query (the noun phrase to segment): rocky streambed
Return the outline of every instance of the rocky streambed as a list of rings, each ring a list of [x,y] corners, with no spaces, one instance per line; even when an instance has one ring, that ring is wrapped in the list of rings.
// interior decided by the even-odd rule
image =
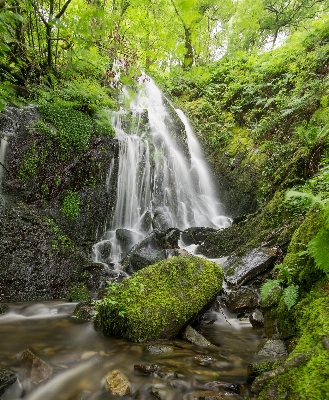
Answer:
[[[11,303],[0,318],[1,341],[0,346],[0,388],[2,392],[1,400],[24,398],[32,400],[44,399],[69,400],[114,399],[123,396],[135,399],[233,399],[256,398],[256,394],[251,392],[251,385],[254,378],[276,362],[285,358],[287,350],[277,327],[277,321],[270,313],[270,304],[261,303],[258,287],[263,278],[268,272],[275,257],[275,249],[259,248],[238,261],[234,258],[215,260],[224,266],[226,284],[221,295],[217,297],[210,308],[190,327],[172,340],[153,340],[142,343],[133,343],[116,336],[102,337],[94,328],[93,323],[73,316],[76,303],[53,301],[21,303]]]

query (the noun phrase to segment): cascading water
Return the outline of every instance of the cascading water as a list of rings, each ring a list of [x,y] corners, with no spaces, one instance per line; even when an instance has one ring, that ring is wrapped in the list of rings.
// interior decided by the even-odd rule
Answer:
[[[116,263],[122,256],[122,249],[116,240],[118,228],[129,230],[131,246],[153,228],[166,229],[174,227],[183,230],[192,227],[212,227],[218,229],[224,228],[230,225],[230,219],[223,216],[220,203],[216,197],[213,183],[205,162],[200,146],[188,121],[182,111],[171,108],[169,103],[151,79],[147,78],[139,87],[138,94],[131,98],[127,89],[122,92],[129,101],[129,111],[122,110],[114,114],[112,120],[119,146],[118,165],[114,161],[109,172],[108,182],[111,187],[116,180],[116,205],[107,231],[100,242],[94,246],[94,262],[104,262],[104,246],[108,245],[111,249],[110,261]]]

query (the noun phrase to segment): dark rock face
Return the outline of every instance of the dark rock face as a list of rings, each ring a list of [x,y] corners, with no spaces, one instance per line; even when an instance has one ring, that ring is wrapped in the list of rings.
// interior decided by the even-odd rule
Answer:
[[[185,245],[196,244],[201,244],[211,233],[215,233],[216,229],[211,228],[199,227],[193,227],[189,228],[183,232],[182,233],[181,238],[185,244]]]
[[[164,232],[156,229],[150,233],[132,248],[123,261],[124,269],[130,273],[135,272],[147,266],[171,257],[174,255],[174,249],[178,247],[178,241],[180,237],[180,231],[177,229],[171,228]]]
[[[47,224],[47,220],[31,207],[19,206],[12,208],[8,207],[5,213],[1,215],[0,234],[1,238],[0,247],[0,300],[9,302],[18,301],[39,300],[59,298],[66,298],[71,284],[79,280],[79,276],[88,261],[81,252],[68,242],[63,242],[63,237],[52,231],[52,226]]]
[[[223,297],[224,302],[231,312],[237,313],[254,310],[258,305],[260,300],[259,295],[256,290],[250,287],[242,287],[238,290],[233,290],[226,293]]]
[[[22,109],[10,108],[0,114],[0,133],[7,137],[8,143],[2,187],[0,233],[0,301],[21,301],[66,298],[70,285],[78,283],[84,283],[89,290],[97,290],[99,283],[104,277],[103,271],[96,267],[90,267],[90,258],[92,246],[106,229],[106,222],[112,214],[115,202],[115,182],[106,182],[110,163],[114,158],[114,171],[117,164],[117,142],[108,136],[92,134],[87,150],[62,149],[58,141],[46,133],[38,130],[36,123],[41,120],[36,106],[30,106]],[[77,197],[77,215],[73,217],[63,210],[64,201],[72,191]]]
[[[0,367],[0,396],[2,395],[7,387],[11,385],[15,382],[17,378],[15,374],[11,371],[1,366]]]
[[[0,132],[5,132],[9,130],[12,135],[9,139],[6,158],[6,172],[2,190],[8,199],[21,200],[27,204],[36,205],[47,212],[74,242],[84,244],[89,252],[97,238],[99,226],[99,221],[105,221],[111,214],[116,194],[108,191],[105,186],[107,172],[112,158],[116,158],[117,150],[116,141],[107,136],[95,135],[91,137],[88,149],[80,152],[68,151],[64,156],[63,151],[56,141],[52,141],[46,134],[38,131],[34,125],[41,119],[36,106],[30,106],[20,110],[11,107],[3,113],[0,122]],[[63,214],[61,207],[69,189],[78,193],[80,213],[75,220]]]
[[[223,267],[224,274],[226,282],[232,285],[239,286],[258,275],[269,267],[270,267],[274,260],[276,256],[276,249],[261,247],[254,249],[240,258],[230,257],[227,261],[222,267]]]

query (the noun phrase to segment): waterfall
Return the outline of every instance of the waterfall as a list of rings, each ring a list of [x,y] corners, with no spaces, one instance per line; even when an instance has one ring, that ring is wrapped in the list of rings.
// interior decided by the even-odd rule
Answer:
[[[101,241],[94,246],[94,262],[103,262],[104,245],[111,247],[111,261],[116,262],[120,260],[122,250],[116,240],[117,230],[129,230],[130,245],[135,244],[142,237],[156,227],[163,230],[174,227],[183,230],[192,227],[212,227],[220,230],[230,225],[230,219],[225,217],[220,203],[216,196],[213,182],[205,161],[202,151],[191,126],[183,112],[172,107],[152,80],[148,78],[139,86],[138,93],[132,97],[127,88],[122,91],[126,101],[129,105],[129,111],[121,110],[113,114],[112,121],[119,147],[118,164],[112,163],[107,181],[111,186],[116,180],[116,203],[112,218],[108,223],[108,229]]]

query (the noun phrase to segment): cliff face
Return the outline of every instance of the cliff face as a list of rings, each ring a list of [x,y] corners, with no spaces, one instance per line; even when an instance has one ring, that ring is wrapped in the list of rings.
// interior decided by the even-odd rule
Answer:
[[[0,301],[22,301],[38,299],[65,298],[71,285],[78,283],[87,283],[92,245],[103,232],[114,205],[115,194],[106,183],[110,163],[116,156],[116,142],[108,135],[99,135],[96,131],[92,133],[86,147],[77,151],[74,147],[63,147],[63,143],[57,139],[55,128],[51,135],[40,123],[42,118],[36,106],[30,106],[22,109],[9,108],[0,115],[0,132],[2,137],[8,141],[7,149],[2,169],[3,177],[1,197],[0,284]]]

